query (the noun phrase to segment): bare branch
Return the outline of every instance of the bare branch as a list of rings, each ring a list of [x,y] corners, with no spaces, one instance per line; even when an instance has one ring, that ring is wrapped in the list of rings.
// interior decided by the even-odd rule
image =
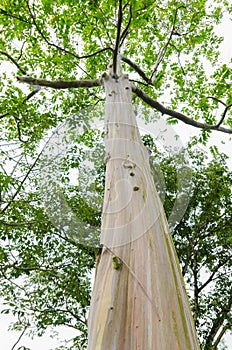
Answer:
[[[122,5],[122,0],[119,0],[118,16],[117,29],[117,33],[115,46],[113,60],[113,74],[116,74],[117,72],[117,61],[119,52],[120,40],[120,36],[122,21],[123,14]]]
[[[27,326],[25,326],[22,332],[19,337],[15,343],[12,347],[11,350],[14,350],[18,344],[25,333],[27,329]]]
[[[221,100],[213,96],[207,96],[208,99],[212,99],[217,102],[222,104],[226,107],[227,107],[226,103],[225,103]]]
[[[219,334],[213,344],[213,346],[212,350],[217,350],[218,346],[219,343],[227,330],[231,328],[232,324],[228,323],[226,323],[222,328]]]
[[[126,63],[130,66],[145,80],[147,84],[151,84],[151,80],[146,75],[140,68],[137,64],[133,62],[128,58],[122,55],[121,56],[121,60]]]
[[[7,57],[13,64],[17,66],[17,67],[20,71],[22,74],[26,75],[26,71],[20,67],[20,66],[14,58],[9,54],[3,51],[0,51],[0,55],[1,54]]]
[[[227,264],[227,261],[222,261],[224,262],[220,262],[216,268],[214,270],[210,276],[206,281],[206,282],[201,285],[198,289],[199,294],[210,282],[214,280],[214,277],[215,275],[218,271],[223,265]]]
[[[11,227],[18,227],[18,226],[20,227],[26,225],[30,225],[28,226],[38,224],[38,222],[37,221],[33,221],[17,222],[19,223],[13,222],[8,222],[1,220],[0,219],[0,224],[3,225]]]
[[[104,85],[103,84],[102,79],[90,80],[78,80],[68,81],[62,80],[52,81],[41,79],[33,78],[29,76],[19,76],[18,75],[17,80],[23,83],[26,83],[30,85],[40,86],[53,88],[54,89],[58,89],[79,88],[90,88],[100,86]]]
[[[154,100],[149,96],[142,90],[132,85],[132,91],[140,98],[146,103],[160,112],[164,115],[165,114],[175,118],[185,123],[186,124],[205,130],[213,130],[222,132],[232,134],[232,129],[229,129],[215,125],[211,125],[204,123],[198,122],[190,118],[179,112],[174,111],[165,107],[161,104],[155,100]]]
[[[130,14],[130,15],[128,23],[126,27],[123,31],[123,32],[120,37],[120,46],[122,46],[125,39],[129,32],[129,28],[131,23],[133,13],[132,15],[132,8],[131,4],[129,8]]]
[[[227,106],[226,107],[219,122],[218,121],[217,127],[221,127],[220,126],[223,122],[226,116],[226,114],[228,111],[231,106],[232,108],[232,104],[231,104]]]

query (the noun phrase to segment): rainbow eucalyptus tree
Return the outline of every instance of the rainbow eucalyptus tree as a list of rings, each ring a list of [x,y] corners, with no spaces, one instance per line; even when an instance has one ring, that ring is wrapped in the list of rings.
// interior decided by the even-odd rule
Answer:
[[[202,138],[205,142],[210,131],[232,133],[231,105],[231,94],[228,90],[228,81],[231,77],[231,69],[226,65],[218,65],[212,73],[210,82],[204,67],[205,61],[214,65],[219,56],[218,48],[221,40],[214,33],[213,25],[222,19],[224,7],[230,9],[226,0],[223,5],[209,4],[205,1],[166,1],[160,5],[153,1],[73,1],[15,1],[12,7],[10,1],[5,0],[0,7],[1,23],[1,40],[0,55],[17,68],[17,78],[20,83],[27,83],[33,90],[24,98],[20,86],[14,87],[16,80],[4,73],[9,80],[10,100],[17,104],[17,113],[13,103],[0,118],[10,125],[10,138],[17,137],[25,149],[34,147],[46,130],[55,125],[69,112],[74,113],[102,99],[102,91],[105,90],[105,121],[104,125],[106,160],[105,194],[102,214],[101,233],[94,286],[88,321],[88,349],[165,349],[199,349],[198,342],[178,261],[163,209],[154,184],[149,165],[149,151],[141,141],[132,100],[132,94],[139,101],[166,116],[170,123],[181,122],[203,130]],[[220,119],[214,112],[218,105],[224,106]],[[2,210],[3,214],[7,212],[19,191]],[[46,104],[46,97],[56,104],[54,110]],[[161,101],[165,95],[171,102],[168,108]],[[59,90],[70,89],[67,94],[59,95]],[[51,89],[47,97],[44,93],[44,88]],[[45,112],[45,108],[51,108],[51,113]],[[183,107],[179,106],[183,102],[187,104]],[[1,107],[6,108],[6,101]]]

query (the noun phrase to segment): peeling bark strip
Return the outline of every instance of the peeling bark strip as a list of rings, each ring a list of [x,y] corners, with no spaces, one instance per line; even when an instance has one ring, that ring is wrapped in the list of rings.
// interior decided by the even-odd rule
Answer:
[[[131,88],[127,77],[122,76],[117,80],[105,75],[104,82],[106,94],[105,135],[105,142],[106,152],[109,156],[106,167],[106,174],[105,197],[102,218],[101,242],[103,246],[101,257],[98,267],[91,303],[89,321],[89,338],[88,350],[199,350],[199,347],[181,273],[163,209],[160,201],[150,172],[148,151],[141,141],[131,101]]]

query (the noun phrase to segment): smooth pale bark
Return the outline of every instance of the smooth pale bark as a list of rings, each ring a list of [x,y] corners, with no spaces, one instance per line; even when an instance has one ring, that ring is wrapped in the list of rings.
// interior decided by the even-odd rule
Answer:
[[[105,136],[106,158],[107,162],[104,207],[103,206],[101,241],[103,248],[97,271],[91,303],[89,319],[89,337],[88,350],[186,350],[199,348],[183,280],[163,209],[154,184],[149,165],[149,152],[141,141],[131,101],[131,89],[127,76],[121,76],[117,81],[110,76],[105,76],[104,81],[106,95]]]

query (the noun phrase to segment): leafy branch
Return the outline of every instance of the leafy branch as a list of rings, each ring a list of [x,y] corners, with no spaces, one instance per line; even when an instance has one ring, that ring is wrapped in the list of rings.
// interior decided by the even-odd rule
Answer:
[[[185,123],[186,124],[205,130],[211,130],[220,131],[226,133],[232,134],[232,129],[228,129],[217,125],[212,125],[205,123],[198,122],[190,118],[179,112],[169,109],[165,107],[161,104],[147,95],[144,91],[133,85],[132,86],[132,91],[140,98],[146,103],[160,112],[164,115],[165,114],[175,118]]]
[[[30,174],[36,165],[38,161],[44,150],[44,148],[43,147],[40,153],[39,153],[34,161],[27,171],[22,180],[17,189],[13,195],[10,200],[7,204],[0,212],[0,214],[2,214],[6,212],[6,211],[11,205],[20,192],[25,182],[28,178]],[[49,138],[47,142],[44,146],[45,148],[50,139]]]
[[[208,284],[214,280],[214,277],[215,275],[223,265],[227,264],[227,260],[225,261],[221,261],[218,265],[212,272],[212,273],[208,279],[198,288],[198,293],[200,293]]]
[[[215,337],[220,328],[223,324],[231,308],[232,304],[232,293],[231,293],[227,304],[223,307],[221,312],[217,315],[213,322],[213,325],[209,334],[206,339],[205,346],[205,350],[211,350],[212,348],[212,344]],[[226,328],[221,336],[224,334],[227,329],[228,323],[226,327]]]
[[[157,61],[154,68],[149,80],[152,81],[154,80],[154,76],[157,71],[159,66],[163,59],[166,53],[168,47],[172,39],[173,35],[177,35],[179,36],[182,34],[177,33],[175,29],[177,18],[178,10],[182,9],[180,8],[185,8],[185,6],[181,5],[176,9],[174,17],[172,29],[170,33],[169,37],[166,43],[162,49],[161,49],[159,54],[158,55]]]
[[[110,49],[109,47],[101,49],[93,53],[87,55],[79,56],[76,54],[64,48],[49,41],[40,28],[36,20],[36,18],[32,11],[32,10],[29,4],[29,1],[27,1],[27,5],[29,13],[32,19],[33,23],[36,28],[38,32],[42,38],[47,44],[47,45],[55,48],[61,51],[66,54],[68,54],[78,59],[84,59],[92,57],[98,54]]]
[[[226,105],[226,103],[219,99],[213,96],[209,96],[206,98],[211,99],[217,102],[218,103],[222,104],[225,108],[223,112],[222,116],[220,120],[216,126],[219,127],[220,127],[220,126],[223,122],[229,109],[232,107],[232,103],[228,105]]]
[[[1,8],[0,9],[0,14],[7,16],[11,18],[17,19],[18,20],[27,24],[31,24],[29,21],[21,17],[22,16],[17,16],[4,10]]]
[[[21,127],[20,129],[21,120],[17,117],[14,114],[13,116],[16,122],[16,125],[18,133],[18,137],[20,141],[24,143],[28,141],[23,140],[22,138]],[[40,87],[36,87],[32,92],[27,95],[25,99],[21,102],[21,105],[23,105],[33,97],[36,93],[40,91]],[[15,112],[15,108],[12,108],[11,110],[2,115],[0,115],[0,119],[2,119],[7,116],[10,115]]]

